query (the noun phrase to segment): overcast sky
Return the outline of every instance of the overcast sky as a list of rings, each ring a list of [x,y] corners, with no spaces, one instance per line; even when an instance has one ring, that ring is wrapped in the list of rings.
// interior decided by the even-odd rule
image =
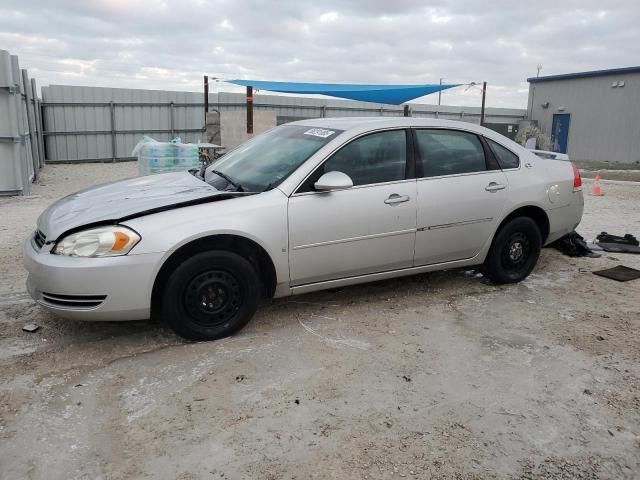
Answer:
[[[20,56],[21,68],[27,68],[40,85],[60,84],[201,91],[203,74],[226,79],[237,78],[293,81],[371,83],[437,83],[442,76],[446,83],[488,82],[488,105],[525,108],[528,88],[526,77],[535,76],[538,63],[545,75],[640,64],[640,0],[593,1],[589,0],[488,1],[450,0],[426,1],[400,0],[329,0],[306,2],[299,0],[258,1],[226,0],[209,1],[201,0],[0,0],[0,47]],[[480,105],[480,89],[460,87],[443,93],[443,104]],[[219,82],[215,90],[234,91],[234,87]],[[437,94],[418,101],[437,104]]]

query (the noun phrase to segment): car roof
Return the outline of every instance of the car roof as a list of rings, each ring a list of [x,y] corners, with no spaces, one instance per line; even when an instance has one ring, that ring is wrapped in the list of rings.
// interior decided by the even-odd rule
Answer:
[[[377,117],[334,117],[309,119],[288,123],[288,125],[295,125],[326,128],[346,131],[354,129],[362,130],[371,129],[399,127],[441,127],[455,128],[475,131],[479,133],[484,133],[486,129],[470,122],[465,122],[430,118],[398,117],[381,116]]]
[[[514,151],[523,152],[528,150],[505,136],[495,131],[471,122],[438,119],[433,118],[398,117],[378,116],[380,117],[334,117],[309,119],[289,123],[285,125],[295,125],[339,130],[344,131],[346,135],[353,136],[375,130],[393,128],[445,128],[469,131],[489,138]]]
[[[308,119],[284,124],[276,128],[285,128],[290,125],[312,128],[318,128],[343,131],[337,135],[329,135],[332,139],[308,159],[303,165],[282,182],[278,188],[287,195],[291,195],[297,187],[317,165],[348,142],[361,135],[380,130],[410,128],[433,128],[448,129],[471,132],[485,137],[492,140],[517,154],[522,161],[533,162],[544,160],[536,156],[528,150],[506,137],[492,130],[470,122],[446,120],[431,118],[371,116],[373,117],[335,117]]]

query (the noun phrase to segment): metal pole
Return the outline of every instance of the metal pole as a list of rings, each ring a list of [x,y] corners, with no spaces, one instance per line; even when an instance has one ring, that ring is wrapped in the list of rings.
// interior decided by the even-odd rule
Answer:
[[[253,86],[247,86],[246,89],[246,130],[247,134],[253,134]]]
[[[40,166],[38,144],[38,140],[35,134],[36,127],[34,115],[35,115],[35,103],[31,93],[29,80],[27,70],[23,69],[21,71],[23,84],[25,91],[25,98],[27,122],[29,133],[29,143],[34,174],[34,183],[37,179]]]
[[[206,115],[209,110],[209,80],[207,75],[205,75],[204,78],[204,114],[205,126],[206,124]]]
[[[44,107],[38,99],[37,103],[38,107],[39,127],[38,135],[40,144],[40,149],[42,153],[42,166],[45,166],[48,156],[47,145],[44,138],[44,134],[46,127],[45,114]]]
[[[532,114],[534,102],[536,83],[532,83],[531,85],[530,83],[531,95],[531,100],[529,108],[528,117],[528,119],[532,121]],[[537,67],[537,71],[536,78],[538,78],[542,65],[538,63]]]
[[[36,84],[36,80],[32,77],[31,82],[32,97],[34,101],[34,108],[36,124],[36,130],[37,136],[36,140],[38,143],[40,166],[41,169],[46,161],[46,151],[45,151],[43,135],[42,136],[44,122],[42,108],[38,97],[38,93]]]
[[[403,111],[404,117],[408,117],[410,116],[409,111],[409,105],[405,104],[404,106],[404,110]]]
[[[173,139],[175,134],[174,115],[174,103],[172,100],[169,105],[170,107],[170,134],[172,139]],[[206,112],[205,114],[205,126],[206,124]]]
[[[441,104],[441,96],[442,90],[439,90],[438,95],[438,106],[442,105]],[[444,78],[440,78],[439,83],[441,86]]]
[[[115,162],[117,157],[116,146],[116,141],[115,110],[115,106],[113,101],[109,102],[110,111],[111,133],[111,141],[112,157],[112,161]]]
[[[487,81],[483,82],[482,93],[482,99],[481,112],[480,125],[483,126],[485,122],[485,106]]]

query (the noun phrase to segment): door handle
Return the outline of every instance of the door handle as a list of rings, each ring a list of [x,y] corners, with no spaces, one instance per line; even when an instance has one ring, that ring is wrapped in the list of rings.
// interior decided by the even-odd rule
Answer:
[[[499,184],[495,182],[490,182],[485,188],[486,191],[490,192],[494,192],[505,189],[507,185],[501,184]]]
[[[389,205],[393,205],[409,201],[410,197],[406,195],[391,194],[385,201],[384,199],[384,203]]]

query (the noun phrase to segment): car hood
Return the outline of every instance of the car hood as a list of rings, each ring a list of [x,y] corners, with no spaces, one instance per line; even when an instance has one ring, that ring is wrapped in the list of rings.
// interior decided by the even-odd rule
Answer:
[[[150,213],[209,199],[214,200],[218,195],[230,194],[218,190],[187,172],[177,172],[157,175],[139,177],[93,187],[67,196],[50,205],[40,216],[37,223],[38,229],[46,236],[47,242],[55,240],[64,233],[86,225],[121,220],[135,216],[144,212]]]

